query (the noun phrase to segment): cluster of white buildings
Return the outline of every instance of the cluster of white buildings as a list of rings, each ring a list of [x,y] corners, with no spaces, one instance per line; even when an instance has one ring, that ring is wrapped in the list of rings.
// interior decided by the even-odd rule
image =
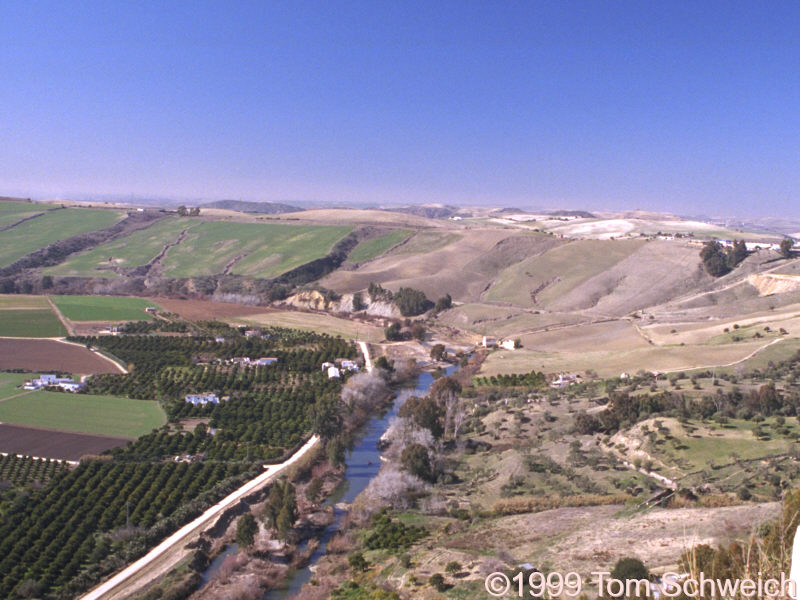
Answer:
[[[337,367],[333,362],[324,362],[321,366],[323,372],[327,371],[327,375],[329,379],[341,377],[341,370],[345,370],[353,372],[359,372],[359,366],[356,361],[344,359],[345,360],[338,361],[341,367]]]
[[[76,382],[71,378],[62,378],[52,374],[43,374],[40,377],[24,382],[23,389],[28,390],[37,390],[49,387],[58,387],[66,391],[73,392],[77,392],[84,386],[83,382]]]
[[[200,394],[189,394],[185,396],[185,402],[189,403],[195,406],[204,406],[210,404],[218,405],[221,399],[214,393],[207,392]],[[227,400],[227,397],[223,397],[222,400]]]
[[[230,362],[241,366],[249,366],[253,367],[260,366],[268,366],[277,363],[278,359],[274,357],[263,357],[256,359],[251,359],[248,357],[235,357],[231,359],[230,358]]]

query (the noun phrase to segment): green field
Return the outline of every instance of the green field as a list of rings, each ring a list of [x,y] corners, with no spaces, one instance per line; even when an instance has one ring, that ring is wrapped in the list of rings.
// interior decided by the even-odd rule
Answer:
[[[413,254],[428,253],[445,247],[461,239],[462,235],[455,233],[432,231],[419,231],[409,241],[396,251],[397,254]]]
[[[146,299],[131,297],[93,296],[53,296],[53,300],[58,308],[66,318],[72,321],[117,321],[152,320],[153,316],[145,312],[145,308],[151,306],[159,308],[158,305]]]
[[[19,387],[24,381],[35,377],[35,375],[23,373],[12,373],[0,372],[0,401],[24,392]]]
[[[221,273],[231,264],[230,273],[259,277],[275,276],[308,262],[324,256],[337,241],[353,229],[348,226],[312,226],[223,222],[201,222],[192,228],[184,241],[167,252],[163,262],[165,277],[186,277]]]
[[[0,336],[9,337],[56,337],[65,336],[67,332],[58,318],[48,307],[47,309],[0,310]]]
[[[25,202],[0,202],[0,227],[5,227],[13,224],[27,217],[50,210],[53,207],[49,205],[43,205]]]
[[[14,227],[8,230],[0,232],[0,266],[7,266],[22,257],[56,241],[68,238],[75,235],[109,227],[122,218],[123,213],[118,211],[95,209],[65,209],[50,211],[42,216]]]
[[[8,423],[83,433],[99,434],[120,437],[135,438],[163,425],[166,421],[165,414],[157,402],[114,397],[40,391],[36,391],[0,402],[0,421]]]
[[[182,230],[193,227],[200,223],[185,219],[169,218],[157,222],[144,230],[137,231],[126,237],[106,243],[84,252],[69,257],[64,263],[45,269],[44,273],[62,276],[73,276],[115,278],[120,276],[108,267],[114,266],[121,267],[135,267],[147,264],[162,251],[166,244],[173,243],[177,240]]]
[[[413,232],[409,230],[396,230],[379,237],[359,243],[349,255],[348,260],[355,262],[359,262],[369,260],[382,254],[391,248],[407,239]]]

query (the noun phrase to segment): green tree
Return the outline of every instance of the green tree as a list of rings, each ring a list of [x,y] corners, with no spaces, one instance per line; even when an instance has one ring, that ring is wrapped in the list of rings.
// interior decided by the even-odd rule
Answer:
[[[322,480],[318,477],[316,477],[311,480],[305,491],[305,496],[308,501],[314,504],[318,503],[322,490]]]
[[[430,352],[430,356],[432,360],[439,361],[443,360],[446,355],[446,348],[444,344],[438,343],[432,347]]]
[[[401,327],[399,323],[393,323],[385,329],[385,336],[388,341],[401,341],[403,338],[401,331]]]
[[[407,446],[403,451],[401,455],[401,464],[405,470],[425,481],[431,482],[435,482],[435,474],[429,458],[428,451],[423,445],[414,443]]]
[[[341,430],[343,423],[343,416],[342,418],[343,407],[340,398],[333,396],[319,398],[313,408],[313,431],[322,438],[326,440],[331,439],[337,435]]]
[[[794,245],[792,238],[784,238],[780,244],[780,252],[783,257],[786,258],[790,257],[792,253],[793,243]]]
[[[258,530],[258,526],[252,514],[250,513],[245,513],[239,520],[237,524],[236,535],[236,541],[239,546],[244,548],[248,548],[252,546],[254,542],[255,536]]]
[[[700,256],[707,272],[714,277],[719,277],[731,271],[728,262],[727,257],[721,245],[716,241],[710,241],[705,243],[700,253]]]
[[[443,576],[439,573],[435,573],[429,577],[429,584],[435,589],[439,592],[443,592],[447,589],[447,585]]]
[[[330,440],[326,444],[326,453],[328,460],[333,467],[338,467],[344,464],[345,460],[346,447],[338,436]]]
[[[348,556],[348,562],[350,566],[353,570],[360,571],[366,571],[369,566],[369,564],[366,560],[361,552],[354,552]]]
[[[631,557],[626,557],[618,560],[611,572],[611,577],[622,581],[648,579],[650,573],[641,560]]]
[[[413,396],[408,398],[398,411],[398,416],[405,418],[409,418],[420,427],[428,429],[435,438],[440,438],[444,432],[442,421],[444,416],[444,412],[440,406],[430,397],[417,397]]]
[[[436,302],[434,307],[434,311],[438,313],[451,308],[452,304],[452,300],[451,295],[447,294],[443,297],[439,298]]]

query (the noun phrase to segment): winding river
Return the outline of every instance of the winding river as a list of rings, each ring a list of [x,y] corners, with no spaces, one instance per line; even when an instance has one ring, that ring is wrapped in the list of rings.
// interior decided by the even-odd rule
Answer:
[[[391,420],[407,397],[426,395],[435,378],[430,372],[423,372],[418,378],[415,386],[400,389],[393,405],[384,414],[372,418],[363,428],[353,448],[346,459],[345,479],[329,497],[323,505],[334,507],[335,520],[322,534],[319,545],[312,555],[306,567],[290,572],[281,587],[271,590],[264,596],[264,600],[283,600],[292,598],[313,575],[312,568],[325,553],[328,543],[338,530],[346,511],[335,506],[340,503],[351,504],[377,474],[381,465],[380,452],[377,447],[380,437],[387,429]],[[451,366],[445,373],[449,374],[454,370]]]

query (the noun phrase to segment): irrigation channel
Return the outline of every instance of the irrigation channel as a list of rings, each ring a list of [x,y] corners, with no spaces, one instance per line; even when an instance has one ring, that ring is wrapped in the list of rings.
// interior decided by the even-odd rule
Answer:
[[[326,552],[327,545],[338,530],[346,510],[341,503],[350,505],[377,474],[381,465],[381,452],[378,448],[378,442],[405,399],[411,396],[425,396],[434,380],[432,373],[424,372],[419,375],[415,386],[402,388],[397,393],[397,397],[392,406],[384,414],[374,417],[364,425],[356,442],[346,459],[345,478],[323,504],[334,508],[334,522],[329,525],[319,538],[319,544],[305,567],[290,572],[279,587],[271,590],[264,596],[264,600],[286,600],[295,596],[302,586],[311,579],[313,567]],[[222,560],[215,561],[203,575],[204,582],[208,581],[221,564]],[[448,367],[446,374],[451,374],[455,367]],[[232,551],[228,548],[226,554]]]

